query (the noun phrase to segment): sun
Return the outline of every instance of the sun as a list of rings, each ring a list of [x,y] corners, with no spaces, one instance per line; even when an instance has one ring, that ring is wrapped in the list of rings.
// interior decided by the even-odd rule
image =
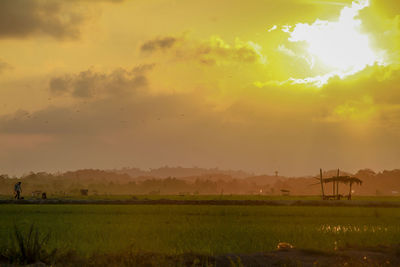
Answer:
[[[312,58],[312,62],[318,62],[324,65],[324,69],[328,69],[330,72],[318,77],[311,77],[304,79],[293,79],[294,81],[306,83],[311,82],[322,85],[333,76],[338,76],[342,78],[360,71],[369,66],[382,63],[383,59],[379,55],[371,46],[369,36],[361,31],[361,26],[362,22],[358,17],[359,11],[369,6],[369,0],[362,0],[358,1],[354,1],[351,6],[345,7],[341,10],[340,16],[337,21],[325,21],[317,19],[313,24],[299,23],[285,30],[290,34],[289,42],[306,42],[307,48],[308,56]],[[315,67],[312,63],[311,68]]]

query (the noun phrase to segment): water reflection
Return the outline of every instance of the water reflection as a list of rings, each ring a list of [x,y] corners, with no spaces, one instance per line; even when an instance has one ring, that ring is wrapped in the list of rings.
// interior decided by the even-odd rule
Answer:
[[[324,224],[326,225],[321,225],[318,230],[324,233],[333,233],[338,234],[350,232],[364,232],[362,233],[368,232],[372,233],[381,232],[387,232],[388,228],[383,226],[365,225],[343,225],[337,224],[339,225],[334,225]]]

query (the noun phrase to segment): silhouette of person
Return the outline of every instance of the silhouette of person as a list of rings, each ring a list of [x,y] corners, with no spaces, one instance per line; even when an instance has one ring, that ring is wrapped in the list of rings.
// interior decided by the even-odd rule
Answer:
[[[21,186],[21,182],[19,182],[15,184],[14,189],[15,195],[15,199],[20,199],[20,196],[22,192]]]

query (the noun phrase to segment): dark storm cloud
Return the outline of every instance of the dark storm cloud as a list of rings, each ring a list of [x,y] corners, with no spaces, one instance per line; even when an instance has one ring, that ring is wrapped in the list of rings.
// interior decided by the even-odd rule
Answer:
[[[144,43],[141,47],[141,51],[146,52],[153,52],[159,50],[163,50],[171,48],[177,42],[177,38],[173,37],[163,37],[165,38],[160,38],[148,41]]]
[[[83,2],[81,1],[68,1],[46,0],[0,0],[0,38],[24,38],[37,35],[46,35],[58,39],[75,39],[80,37],[80,28],[86,19],[85,15],[77,11],[73,11],[75,6]],[[102,2],[121,2],[124,0],[104,0]],[[83,1],[87,4],[94,4],[99,1]]]

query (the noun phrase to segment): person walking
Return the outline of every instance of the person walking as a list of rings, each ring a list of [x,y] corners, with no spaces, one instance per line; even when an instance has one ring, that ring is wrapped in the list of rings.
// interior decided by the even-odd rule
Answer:
[[[19,182],[15,184],[14,189],[15,195],[15,199],[20,199],[22,191],[21,186],[21,182]]]

